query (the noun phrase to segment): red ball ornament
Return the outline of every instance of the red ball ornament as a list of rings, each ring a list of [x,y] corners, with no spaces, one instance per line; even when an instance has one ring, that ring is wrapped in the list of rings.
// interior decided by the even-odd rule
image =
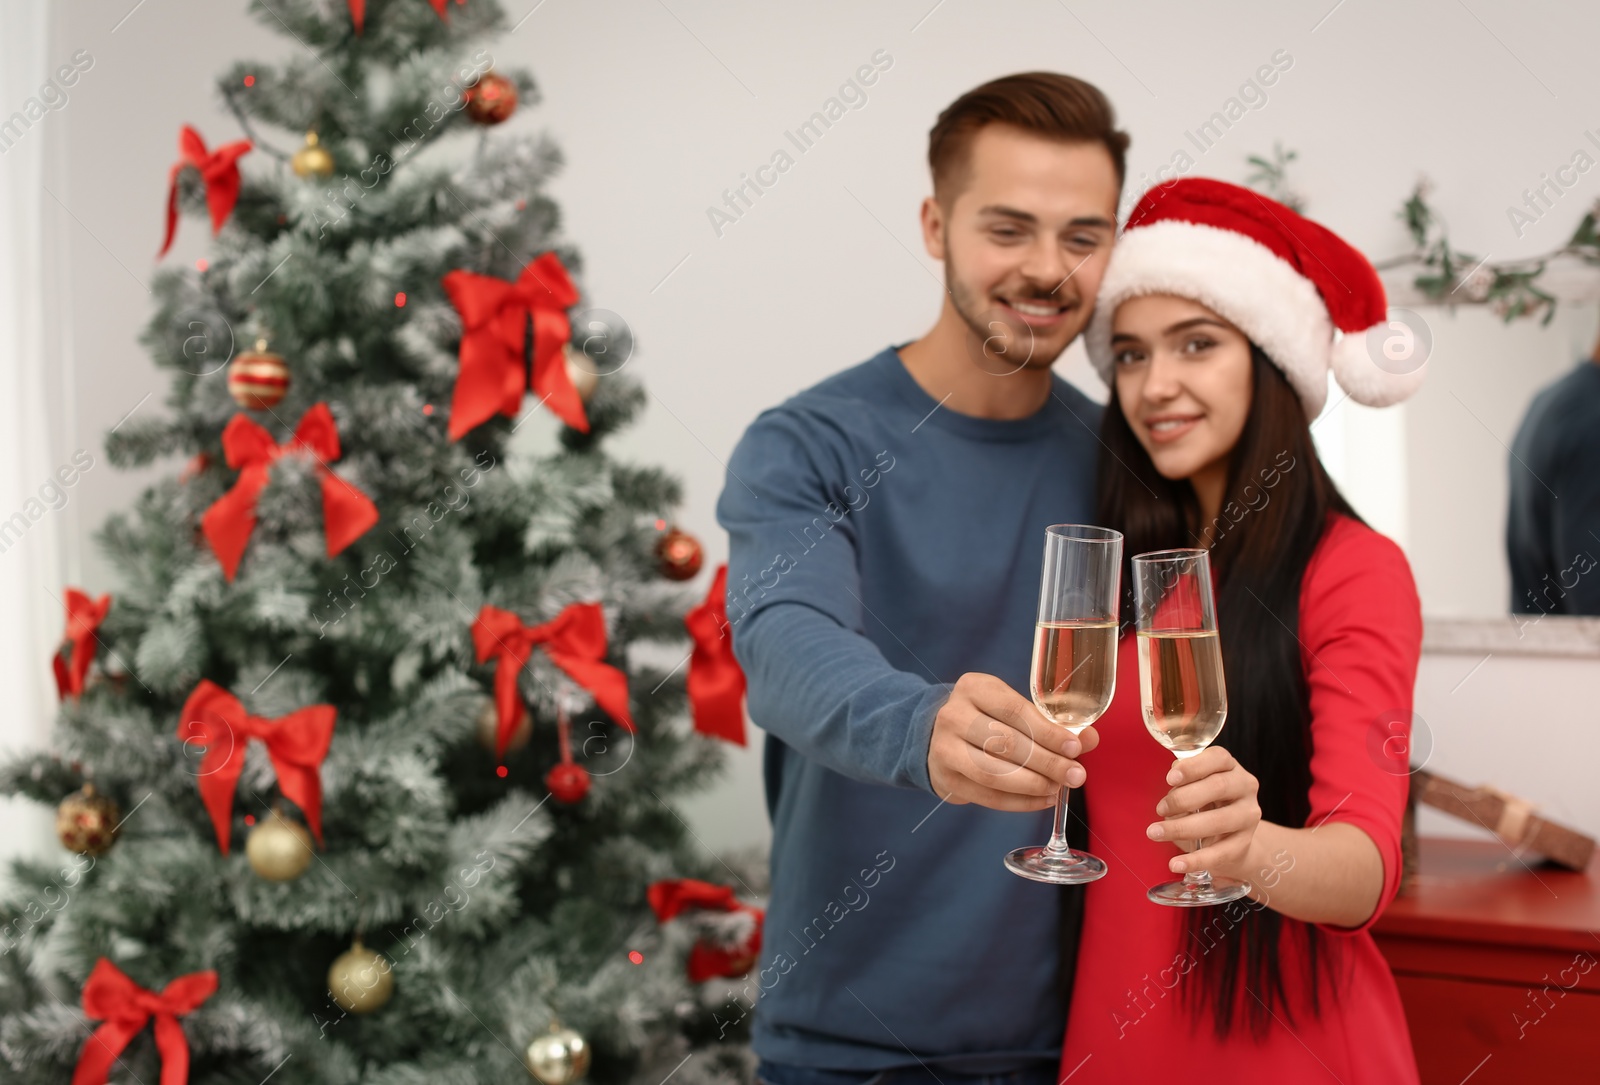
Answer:
[[[675,580],[687,580],[693,578],[703,565],[703,548],[694,536],[673,527],[659,538],[655,547],[659,570],[664,577]]]
[[[503,122],[514,113],[517,103],[517,93],[515,85],[509,80],[490,71],[484,74],[477,83],[466,91],[466,111],[471,120],[480,125],[494,125]]]
[[[588,792],[590,785],[590,774],[580,765],[565,762],[556,764],[546,775],[545,784],[552,794],[559,802],[570,805],[582,800]]]

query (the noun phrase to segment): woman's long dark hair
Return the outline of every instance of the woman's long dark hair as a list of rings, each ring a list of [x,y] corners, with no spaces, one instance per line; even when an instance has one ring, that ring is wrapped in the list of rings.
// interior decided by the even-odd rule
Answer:
[[[1265,820],[1292,827],[1304,826],[1309,813],[1311,742],[1309,693],[1297,636],[1301,580],[1332,511],[1359,519],[1333,483],[1317,456],[1303,407],[1281,371],[1252,343],[1252,403],[1228,469],[1221,515],[1214,525],[1210,559],[1219,584],[1217,614],[1226,672],[1228,719],[1217,741],[1259,780],[1258,801]],[[1292,1021],[1294,1003],[1319,1012],[1319,980],[1330,966],[1328,943],[1312,925],[1286,919],[1273,909],[1242,900],[1222,907],[1189,909],[1186,952],[1197,965],[1183,992],[1199,1024],[1209,1014],[1220,1039],[1235,1029],[1240,1005],[1252,1035],[1264,1036],[1274,1012]],[[1191,483],[1161,477],[1125,419],[1113,388],[1100,431],[1106,454],[1098,461],[1098,522],[1124,532],[1124,621],[1133,621],[1128,561],[1134,553],[1200,545],[1204,527]],[[1279,943],[1290,936],[1303,941],[1307,963],[1306,989],[1291,1001],[1280,964]]]

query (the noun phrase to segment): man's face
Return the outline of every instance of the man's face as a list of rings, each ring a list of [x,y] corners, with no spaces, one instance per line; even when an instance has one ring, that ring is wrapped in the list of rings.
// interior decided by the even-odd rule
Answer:
[[[1110,153],[1099,143],[1068,143],[1042,138],[1005,124],[989,124],[978,131],[971,143],[967,182],[947,210],[930,198],[924,206],[924,231],[929,253],[943,261],[952,306],[973,333],[973,357],[991,372],[1004,373],[1023,368],[1048,369],[1088,322],[1114,240],[1118,184]]]

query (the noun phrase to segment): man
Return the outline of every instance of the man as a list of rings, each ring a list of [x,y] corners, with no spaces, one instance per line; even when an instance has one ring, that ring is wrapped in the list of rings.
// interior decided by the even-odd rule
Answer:
[[[1600,450],[1600,344],[1598,340],[1589,357],[1534,398],[1513,440],[1509,465],[1510,493],[1506,540],[1511,583],[1511,611],[1518,614],[1600,615],[1600,573],[1594,572],[1600,552]]]
[[[1065,75],[1026,72],[982,85],[950,104],[929,133],[934,195],[920,209],[926,251],[944,263],[947,294],[935,326],[921,339],[893,346],[759,414],[733,451],[717,513],[731,537],[727,603],[735,654],[747,673],[749,714],[767,733],[764,774],[773,832],[772,875],[752,1032],[760,1079],[770,1085],[1053,1083],[1064,1028],[1077,890],[1036,883],[1006,872],[1001,859],[1011,848],[1045,842],[1056,790],[1085,780],[1076,758],[1098,743],[1091,727],[1076,738],[1044,718],[1026,694],[1046,526],[1092,520],[1099,408],[1050,368],[1087,322],[1114,239],[1127,140],[1098,89]]]

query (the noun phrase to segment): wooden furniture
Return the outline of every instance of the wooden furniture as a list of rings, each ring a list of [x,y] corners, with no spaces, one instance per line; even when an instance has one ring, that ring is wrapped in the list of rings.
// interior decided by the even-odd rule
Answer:
[[[1500,841],[1421,838],[1418,874],[1375,925],[1372,933],[1396,975],[1424,1085],[1447,1085],[1600,1080],[1600,852],[1583,874],[1520,857]]]

